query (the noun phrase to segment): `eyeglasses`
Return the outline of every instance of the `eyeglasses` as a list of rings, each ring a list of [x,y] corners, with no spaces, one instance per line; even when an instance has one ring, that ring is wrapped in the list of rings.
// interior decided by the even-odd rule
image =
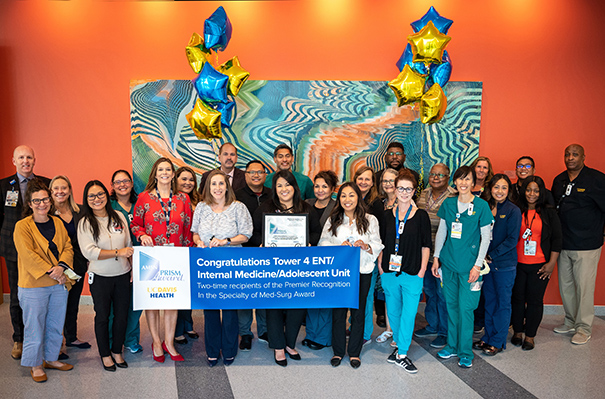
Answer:
[[[395,180],[394,179],[390,179],[388,180],[383,180],[382,183],[385,184],[394,184]]]
[[[262,176],[260,175],[267,173],[264,171],[247,171],[244,173],[246,173],[252,176]]]
[[[517,169],[521,169],[526,168],[524,169],[529,169],[533,167],[533,165],[529,164],[523,165],[521,164],[516,166]]]
[[[386,154],[390,156],[401,156],[404,154],[401,152],[387,152]]]
[[[117,180],[112,183],[116,186],[118,186],[122,184],[127,184],[131,183],[131,180],[129,179],[125,179],[123,180]]]
[[[101,199],[105,198],[106,194],[104,192],[100,192],[96,194],[89,194],[87,197],[89,201],[93,201],[97,198],[101,200]]]
[[[396,187],[396,190],[400,193],[410,193],[414,191],[414,188],[412,187]]]
[[[448,176],[447,174],[437,173],[429,173],[429,177],[434,177],[443,178]]]
[[[39,205],[42,203],[44,203],[45,204],[50,202],[51,198],[49,197],[44,197],[46,198],[36,199],[32,199],[31,202],[35,205]]]

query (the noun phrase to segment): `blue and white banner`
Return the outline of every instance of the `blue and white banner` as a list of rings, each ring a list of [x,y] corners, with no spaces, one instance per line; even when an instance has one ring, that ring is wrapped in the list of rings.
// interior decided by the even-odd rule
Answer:
[[[133,262],[134,309],[229,309],[314,308],[357,308],[359,295],[359,273],[360,249],[346,246],[326,247],[277,248],[229,248],[135,247]]]

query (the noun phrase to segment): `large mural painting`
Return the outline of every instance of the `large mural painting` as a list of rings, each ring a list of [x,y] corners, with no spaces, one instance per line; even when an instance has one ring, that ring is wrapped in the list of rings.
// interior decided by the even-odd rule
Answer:
[[[217,154],[220,144],[231,141],[237,148],[239,157],[237,166],[243,169],[248,161],[259,158],[270,171],[274,171],[273,150],[278,144],[287,143],[294,149],[295,158],[294,169],[312,178],[321,170],[330,169],[336,171],[342,181],[348,180],[359,166],[366,164],[378,170],[384,167],[384,155],[388,143],[395,141],[403,143],[407,155],[405,166],[419,172],[426,183],[429,169],[434,163],[443,162],[453,170],[462,165],[469,164],[478,156],[480,133],[482,82],[449,82],[445,88],[448,104],[445,116],[439,123],[426,125],[419,122],[417,106],[398,107],[394,95],[385,82],[379,81],[247,81],[235,99],[236,109],[230,128],[223,129],[223,138],[210,141],[197,139],[184,116],[192,109],[197,95],[189,80],[158,80],[153,81],[132,81],[130,89],[132,154],[135,189],[139,192],[143,190],[153,163],[161,156],[171,158],[177,167],[189,164],[198,174],[218,166]]]

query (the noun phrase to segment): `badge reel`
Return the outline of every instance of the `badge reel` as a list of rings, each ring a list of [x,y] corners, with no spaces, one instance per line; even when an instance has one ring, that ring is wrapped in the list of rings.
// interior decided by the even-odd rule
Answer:
[[[90,272],[87,274],[89,275],[88,278],[88,283],[89,285],[93,284],[94,278],[94,273]]]
[[[470,290],[473,292],[481,291],[482,285],[483,285],[483,281],[476,281],[470,284]]]
[[[570,195],[572,190],[573,184],[571,183],[569,183],[566,188],[565,195],[568,196]]]
[[[19,192],[13,190],[11,191],[7,191],[6,201],[5,202],[5,206],[12,207],[16,207],[18,202],[19,194]]]
[[[524,255],[527,256],[535,256],[536,254],[537,246],[537,242],[535,241],[530,240],[530,238],[532,234],[530,229],[528,227],[524,233],[522,237],[525,241],[524,242]]]

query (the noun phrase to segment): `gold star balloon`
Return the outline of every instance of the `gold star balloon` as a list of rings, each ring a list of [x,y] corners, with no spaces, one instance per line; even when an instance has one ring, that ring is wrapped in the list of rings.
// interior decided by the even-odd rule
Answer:
[[[219,67],[219,71],[224,74],[229,76],[228,90],[231,95],[237,96],[240,89],[251,74],[241,67],[239,60],[237,55],[230,60],[226,62]]]
[[[406,64],[400,74],[393,80],[388,83],[388,85],[394,92],[397,98],[398,106],[401,106],[412,103],[418,100],[422,97],[426,78],[413,71],[410,66]]]
[[[408,36],[408,42],[411,44],[413,56],[413,62],[423,62],[427,64],[433,63],[438,64],[442,63],[443,53],[446,46],[451,39],[451,37],[441,33],[434,25],[432,21],[429,21],[427,25],[417,33]]]
[[[188,60],[191,67],[195,73],[199,73],[202,69],[204,64],[208,61],[208,56],[210,55],[210,51],[205,47],[203,39],[199,34],[193,33],[186,48],[186,55]]]
[[[422,123],[429,124],[439,122],[443,117],[447,107],[447,99],[443,90],[439,84],[435,83],[422,97],[420,100],[420,118]]]
[[[221,122],[221,113],[205,106],[203,102],[199,99],[198,99],[192,111],[185,116],[195,134],[200,140],[205,139],[220,138],[222,137]]]

